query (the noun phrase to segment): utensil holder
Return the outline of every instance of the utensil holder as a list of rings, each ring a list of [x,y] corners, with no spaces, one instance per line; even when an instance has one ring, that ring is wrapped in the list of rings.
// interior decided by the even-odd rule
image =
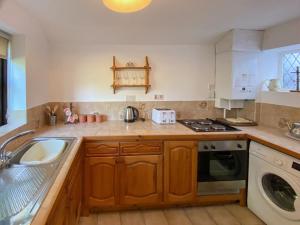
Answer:
[[[51,126],[55,126],[57,121],[57,116],[55,115],[51,115],[49,118],[50,127]]]

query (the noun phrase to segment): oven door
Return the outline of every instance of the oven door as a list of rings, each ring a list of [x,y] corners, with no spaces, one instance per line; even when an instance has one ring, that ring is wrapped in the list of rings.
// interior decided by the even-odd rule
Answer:
[[[231,194],[236,194],[240,193],[240,190],[246,187],[247,172],[248,164],[247,150],[234,150],[232,151],[203,151],[198,152],[198,195],[208,195]]]
[[[208,151],[198,152],[198,182],[208,182],[223,181],[227,181],[246,180],[247,176],[247,170],[248,164],[247,155],[247,151],[242,150],[240,151]]]

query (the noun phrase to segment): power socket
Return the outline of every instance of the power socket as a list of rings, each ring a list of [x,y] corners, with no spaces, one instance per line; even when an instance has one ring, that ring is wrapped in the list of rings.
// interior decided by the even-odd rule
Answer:
[[[162,94],[155,94],[154,97],[155,100],[164,100],[164,95]]]

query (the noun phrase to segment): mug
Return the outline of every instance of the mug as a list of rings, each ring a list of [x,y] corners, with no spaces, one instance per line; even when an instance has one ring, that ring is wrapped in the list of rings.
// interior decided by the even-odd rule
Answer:
[[[91,123],[95,122],[95,115],[93,114],[88,114],[87,117],[87,123]]]
[[[87,115],[83,114],[79,115],[79,122],[82,123],[86,123],[87,121]]]

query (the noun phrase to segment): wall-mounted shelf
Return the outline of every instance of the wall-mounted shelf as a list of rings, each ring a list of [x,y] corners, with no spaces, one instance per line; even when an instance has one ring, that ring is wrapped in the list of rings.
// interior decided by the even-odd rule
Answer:
[[[151,68],[149,65],[148,57],[146,55],[145,60],[145,66],[117,66],[116,63],[116,58],[117,57],[113,56],[113,65],[111,68],[113,72],[113,84],[111,85],[115,94],[117,89],[123,88],[125,87],[129,88],[133,87],[136,88],[141,87],[145,89],[145,94],[147,94],[149,89],[151,86],[149,83],[149,76]],[[141,72],[136,72],[139,71]]]

